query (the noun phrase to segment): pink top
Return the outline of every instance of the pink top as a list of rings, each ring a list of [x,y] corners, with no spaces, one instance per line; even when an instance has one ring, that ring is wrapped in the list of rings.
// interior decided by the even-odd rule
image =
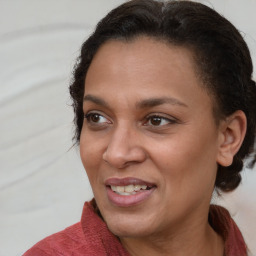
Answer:
[[[107,226],[97,213],[95,201],[93,200],[90,202],[85,202],[82,217],[80,222],[69,227],[62,231],[47,237],[33,246],[31,249],[26,252],[23,256],[104,256],[129,256],[129,253],[124,248],[117,237],[108,230]],[[209,221],[215,231],[221,235],[225,242],[225,256],[246,256],[246,246],[240,231],[235,223],[230,216],[227,210],[222,207],[211,204],[210,208]]]

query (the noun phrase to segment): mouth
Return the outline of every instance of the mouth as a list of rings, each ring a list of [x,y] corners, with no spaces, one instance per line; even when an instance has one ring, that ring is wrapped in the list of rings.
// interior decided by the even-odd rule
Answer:
[[[130,184],[129,185],[123,186],[116,186],[112,185],[106,186],[108,187],[114,192],[119,195],[125,196],[136,195],[136,194],[145,190],[149,190],[153,188],[153,186],[142,185],[138,185]]]
[[[122,207],[127,207],[137,205],[143,202],[149,198],[152,194],[156,188],[156,185],[136,178],[128,178],[130,177],[122,179],[114,178],[108,179],[105,183],[107,191],[107,195],[110,202],[117,206]]]

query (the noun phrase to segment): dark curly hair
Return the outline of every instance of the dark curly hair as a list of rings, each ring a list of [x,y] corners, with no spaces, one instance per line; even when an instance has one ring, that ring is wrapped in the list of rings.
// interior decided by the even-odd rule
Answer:
[[[70,87],[70,94],[72,99],[75,116],[74,121],[76,128],[74,139],[79,143],[83,120],[83,109],[82,111],[85,79],[87,71],[94,56],[100,46],[109,40],[120,40],[129,41],[139,36],[144,35],[176,45],[188,48],[194,53],[196,67],[206,89],[213,98],[214,110],[214,115],[217,121],[232,114],[237,110],[242,110],[247,118],[247,131],[241,148],[234,157],[232,165],[227,167],[219,166],[215,186],[223,191],[230,191],[235,189],[239,184],[241,180],[240,172],[243,167],[243,159],[253,152],[255,135],[256,111],[256,85],[252,78],[252,62],[247,45],[238,31],[231,23],[212,9],[202,4],[189,1],[174,1],[162,2],[151,0],[132,0],[117,7],[99,22],[94,32],[82,45],[81,54],[74,69],[74,75]]]

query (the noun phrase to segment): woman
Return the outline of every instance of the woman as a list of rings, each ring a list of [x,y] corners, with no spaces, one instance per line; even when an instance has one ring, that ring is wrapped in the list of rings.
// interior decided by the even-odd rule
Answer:
[[[132,0],[115,9],[99,22],[95,31],[83,45],[70,90],[74,109],[76,130],[75,139],[80,145],[81,158],[91,184],[95,199],[85,204],[81,220],[82,221],[41,241],[28,251],[24,256],[37,255],[189,255],[239,256],[247,255],[248,251],[240,231],[226,210],[218,206],[210,205],[213,190],[232,191],[240,184],[243,161],[253,150],[255,132],[256,92],[255,82],[251,80],[252,64],[249,51],[242,37],[233,25],[213,10],[201,4],[188,1],[172,1],[163,3],[151,0]]]

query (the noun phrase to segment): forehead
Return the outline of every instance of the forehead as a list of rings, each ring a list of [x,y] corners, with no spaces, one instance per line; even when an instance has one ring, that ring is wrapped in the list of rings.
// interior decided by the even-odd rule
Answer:
[[[186,101],[186,106],[194,101],[199,101],[208,96],[206,92],[203,88],[201,79],[197,74],[192,52],[186,48],[172,45],[162,41],[146,37],[140,37],[130,41],[112,40],[102,45],[94,57],[88,70],[85,82],[85,94],[91,94],[105,98],[113,101],[113,97],[120,99],[120,102],[124,102],[128,99],[137,99],[142,100],[146,97],[173,97],[182,102]],[[199,97],[194,97],[196,95]]]
[[[162,69],[165,64],[167,69],[171,65],[182,66],[189,69],[194,72],[196,71],[196,67],[193,56],[192,50],[185,47],[179,46],[174,45],[163,40],[145,36],[141,36],[127,41],[125,40],[110,40],[106,42],[99,48],[94,57],[90,66],[90,67],[94,65],[94,63],[100,64],[101,61],[114,63],[114,61],[118,61],[122,63],[122,66],[119,66],[119,68],[129,65],[137,66],[142,64],[147,66],[148,68],[154,64],[161,64]],[[156,68],[156,65],[153,66]]]
[[[99,78],[107,73],[110,75],[120,75],[126,72],[133,76],[138,73],[142,76],[144,71],[148,74],[144,78],[150,78],[149,74],[160,76],[165,74],[173,77],[173,79],[184,74],[190,75],[190,76],[195,78],[197,75],[196,68],[191,50],[183,47],[173,45],[162,40],[161,41],[156,39],[144,36],[142,36],[129,41],[121,40],[109,40],[101,46],[95,55],[88,70],[86,78],[86,84],[93,76],[94,80],[97,76]],[[202,81],[197,77],[198,85]],[[96,72],[100,72],[101,76],[99,74],[95,75]]]

